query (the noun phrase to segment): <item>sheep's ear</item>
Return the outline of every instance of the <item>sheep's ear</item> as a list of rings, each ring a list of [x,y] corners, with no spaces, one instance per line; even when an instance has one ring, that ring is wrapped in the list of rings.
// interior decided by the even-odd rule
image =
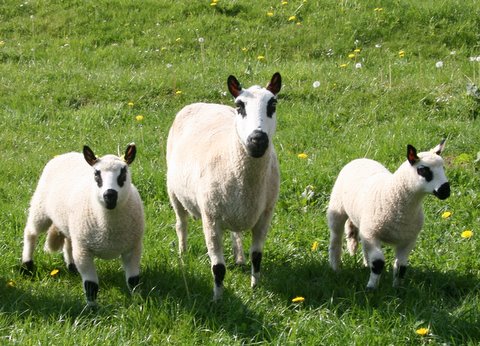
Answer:
[[[266,89],[273,93],[275,95],[277,95],[281,88],[282,80],[281,81],[281,76],[279,72],[277,72],[272,76],[271,80],[267,86]]]
[[[124,161],[129,165],[134,161],[136,154],[136,148],[135,143],[132,143],[127,146],[124,156]]]
[[[83,148],[83,154],[86,161],[89,165],[93,166],[97,161],[98,160],[96,156],[92,150],[87,146],[85,145]]]
[[[233,75],[230,75],[227,80],[227,84],[229,91],[235,99],[236,98],[240,95],[240,94],[242,90],[241,84],[239,82]]]
[[[433,152],[438,155],[441,155],[442,151],[443,152],[445,145],[446,139],[442,139],[440,143],[435,147],[432,150],[431,148],[431,152]]]
[[[410,164],[413,165],[419,160],[418,156],[417,155],[417,151],[412,145],[408,144],[407,147],[407,158]]]

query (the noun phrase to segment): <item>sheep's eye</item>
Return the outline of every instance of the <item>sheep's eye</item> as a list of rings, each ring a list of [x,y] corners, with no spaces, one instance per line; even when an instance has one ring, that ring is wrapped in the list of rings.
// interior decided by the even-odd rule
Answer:
[[[267,107],[267,116],[271,118],[275,112],[276,111],[276,107],[277,101],[275,98],[271,98],[268,102]]]
[[[417,169],[417,173],[421,176],[425,178],[427,182],[430,182],[433,178],[433,174],[429,167],[423,166],[419,166]]]
[[[236,109],[239,114],[243,117],[247,116],[246,115],[245,104],[243,101],[237,101],[235,104],[237,108]]]
[[[123,186],[126,180],[127,176],[127,167],[123,167],[121,170],[119,175],[117,179],[117,182],[120,187],[124,187]]]
[[[94,178],[99,188],[102,187],[103,183],[103,181],[101,175],[101,171],[97,170],[95,170],[94,173]]]

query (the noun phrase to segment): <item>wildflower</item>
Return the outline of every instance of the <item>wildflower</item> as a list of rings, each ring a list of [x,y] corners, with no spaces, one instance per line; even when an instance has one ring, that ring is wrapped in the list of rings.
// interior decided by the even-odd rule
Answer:
[[[59,269],[54,269],[50,272],[50,276],[54,277],[59,273]]]
[[[143,121],[144,117],[143,115],[137,115],[135,118],[137,122],[139,122]]]
[[[182,93],[182,91],[180,90],[178,90],[174,93],[177,95],[183,94]]]
[[[131,101],[127,103],[128,107],[133,107],[134,106],[134,102]]]
[[[435,66],[437,67],[435,68],[442,68],[443,66],[443,61],[440,61],[436,62]]]
[[[443,212],[441,216],[443,219],[447,219],[447,218],[451,217],[452,213],[453,212],[448,211],[444,211],[446,212]]]
[[[288,1],[282,1],[282,4],[283,6],[288,5]]]
[[[265,60],[265,56],[261,55],[260,54],[257,58],[257,60],[261,61]]]
[[[429,334],[429,332],[430,332],[428,328],[420,328],[416,330],[416,334],[421,336],[425,336]]]
[[[405,55],[405,51],[404,50],[400,50],[399,53],[398,52],[400,58],[403,58]]]
[[[360,53],[361,49],[360,48],[356,48],[354,51],[354,53],[358,53],[356,54]]]
[[[362,68],[362,64],[359,62],[355,64],[355,68],[357,69],[361,69]]]
[[[5,44],[6,43],[2,40],[0,40],[0,47],[4,46]]]
[[[242,52],[247,52],[248,50],[248,48],[244,47],[242,48]]]
[[[311,247],[311,251],[313,252],[317,250],[319,245],[318,241],[314,241]]]
[[[177,39],[174,41],[179,42],[182,40],[179,36],[179,38],[175,38]]]
[[[267,16],[272,17],[274,15],[273,11],[269,11],[268,13],[267,11]]]
[[[298,158],[303,159],[307,159],[308,157],[309,156],[305,153],[301,153],[297,155]]]
[[[209,6],[213,6],[212,7],[217,5],[217,2],[213,2],[209,4],[211,5]]]
[[[199,43],[204,43],[205,39],[203,37],[199,37],[198,40]]]
[[[377,48],[377,49],[382,47],[382,45],[378,43],[376,45],[375,43],[375,48]]]
[[[348,64],[344,63],[345,64],[340,64],[339,67],[342,68],[346,68]]]
[[[296,20],[296,16],[293,15],[289,17],[288,20],[289,21],[295,21]]]
[[[382,12],[383,10],[383,8],[378,8],[378,7],[373,10],[376,12]]]
[[[298,296],[292,299],[293,304],[294,303],[301,303],[305,301],[305,298],[300,296]]]
[[[170,63],[167,63],[166,66],[169,70],[171,68],[174,66]]]
[[[320,82],[319,81],[315,81],[314,83],[313,81],[313,88],[317,88],[320,87]]]
[[[353,53],[350,53],[348,56],[348,58],[353,59],[357,56]]]
[[[471,238],[473,235],[473,231],[469,230],[466,230],[462,232],[461,235],[462,238],[467,239]]]
[[[456,55],[456,51],[452,51],[451,50],[450,55]]]
[[[12,288],[16,286],[16,282],[13,280],[8,280],[6,284],[6,286]]]

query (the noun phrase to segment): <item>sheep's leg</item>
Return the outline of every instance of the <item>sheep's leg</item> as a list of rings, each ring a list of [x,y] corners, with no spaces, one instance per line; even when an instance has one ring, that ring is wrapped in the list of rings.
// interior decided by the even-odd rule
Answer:
[[[363,248],[367,256],[370,269],[370,275],[369,280],[367,284],[367,290],[372,290],[377,288],[381,274],[383,270],[385,263],[384,255],[381,248],[381,244],[379,240],[375,239],[362,239]]]
[[[347,243],[347,249],[348,249],[351,256],[354,256],[358,247],[359,231],[358,229],[349,218],[345,223],[345,231]]]
[[[68,270],[72,273],[78,273],[78,272],[77,268],[73,259],[72,250],[72,246],[71,241],[69,238],[65,238],[64,241],[63,248],[63,252],[64,260],[67,266]]]
[[[235,262],[237,265],[241,265],[245,264],[245,259],[243,246],[242,239],[242,235],[238,232],[233,232],[232,230],[231,235],[232,245]]]
[[[99,288],[98,279],[94,263],[94,257],[85,250],[79,248],[78,244],[74,244],[72,253],[74,261],[81,276],[88,306],[96,306],[96,300]]]
[[[398,287],[402,284],[408,265],[408,257],[416,242],[414,241],[406,245],[396,247],[396,256],[393,269],[393,287]]]
[[[45,231],[51,226],[52,222],[51,220],[45,217],[34,217],[40,212],[31,210],[24,231],[24,240],[22,256],[22,270],[26,273],[31,273],[34,268],[33,259],[33,255],[38,237],[40,233]]]
[[[273,213],[273,208],[271,208],[266,210],[259,220],[252,229],[252,242],[250,250],[251,266],[251,286],[252,288],[256,287],[260,279],[260,270],[263,253],[263,249],[268,231]]]
[[[169,192],[171,204],[175,212],[176,216],[176,231],[179,244],[178,243],[179,249],[180,254],[187,252],[187,231],[188,217],[188,213],[180,202],[177,198],[174,193]]]
[[[214,220],[210,220],[208,216],[203,216],[202,219],[204,234],[209,257],[211,262],[211,268],[214,279],[214,289],[213,300],[216,301],[222,298],[224,288],[223,283],[226,271],[223,247],[223,230],[216,224]]]
[[[345,223],[348,218],[346,214],[342,213],[329,209],[327,212],[327,219],[330,231],[329,259],[330,265],[334,271],[338,271],[340,267],[341,262],[342,248],[342,238],[343,236]]]
[[[131,292],[133,292],[135,288],[139,285],[140,279],[140,270],[141,248],[141,243],[130,252],[122,255],[122,261],[127,283],[127,285]]]

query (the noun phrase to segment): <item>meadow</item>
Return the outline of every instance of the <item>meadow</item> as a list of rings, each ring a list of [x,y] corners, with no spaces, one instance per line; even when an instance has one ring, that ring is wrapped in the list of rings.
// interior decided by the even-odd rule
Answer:
[[[234,0],[154,1],[2,0],[0,6],[0,253],[0,344],[41,345],[269,344],[284,345],[415,345],[420,344],[474,345],[480,344],[480,231],[479,152],[480,72],[480,7],[477,0],[394,0],[250,1]],[[277,108],[277,132],[274,142],[281,168],[280,196],[264,250],[261,285],[255,290],[250,289],[249,267],[235,267],[228,233],[225,237],[227,267],[224,300],[212,304],[212,279],[200,221],[190,221],[188,254],[180,258],[177,253],[174,213],[169,204],[165,184],[165,142],[172,119],[183,106],[198,101],[233,105],[226,86],[227,75],[235,75],[245,87],[255,84],[265,85],[277,70],[284,78]],[[146,225],[140,295],[129,296],[119,260],[96,262],[100,281],[99,308],[93,311],[86,309],[80,277],[67,273],[61,254],[44,254],[42,237],[35,255],[37,269],[32,279],[19,272],[23,232],[30,198],[44,164],[56,155],[90,146],[97,155],[122,152],[129,142],[137,143],[137,158],[131,167],[134,181],[145,203]],[[328,229],[324,215],[333,183],[342,166],[354,158],[367,157],[380,161],[393,171],[405,160],[407,143],[422,151],[433,148],[443,138],[447,138],[444,157],[453,195],[443,202],[429,195],[425,200],[425,224],[409,263],[405,284],[399,289],[392,289],[392,249],[385,247],[387,265],[378,290],[372,293],[364,291],[369,272],[362,265],[361,254],[343,257],[343,271],[334,274],[328,266]],[[246,234],[245,249],[251,243]]]

